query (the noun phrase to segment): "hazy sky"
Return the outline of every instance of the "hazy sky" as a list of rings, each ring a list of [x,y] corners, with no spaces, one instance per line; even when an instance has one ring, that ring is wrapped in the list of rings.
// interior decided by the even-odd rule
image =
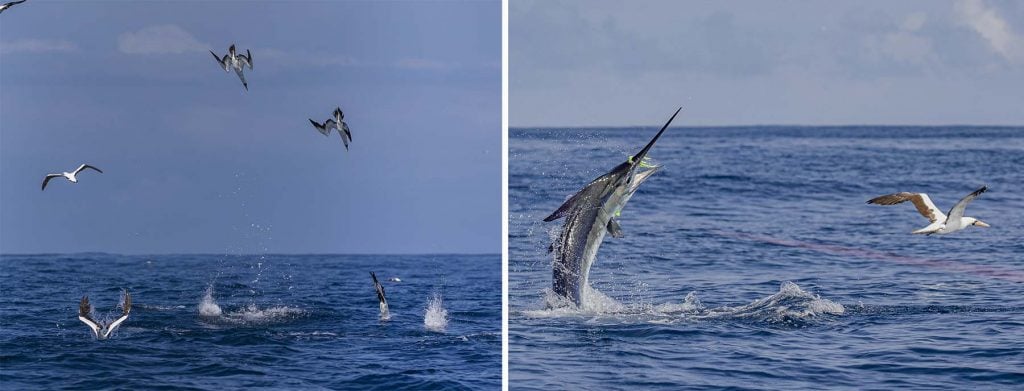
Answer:
[[[510,126],[659,125],[679,104],[685,107],[676,125],[797,124],[1024,124],[1024,2],[987,0],[949,1],[550,1],[512,0],[509,6],[509,115]]]
[[[212,252],[351,253],[391,253],[500,252],[501,2],[141,2],[32,0],[0,13],[0,253],[100,251],[136,253]],[[255,70],[248,74],[249,92],[244,91],[237,77],[218,68],[208,49],[223,54],[231,43],[253,51]],[[326,139],[309,125],[307,118],[324,121],[337,104],[343,108],[353,133],[352,151],[346,152],[337,133]],[[101,168],[105,173],[83,172],[77,185],[55,179],[43,193],[39,186],[46,173],[71,170],[83,161]]]

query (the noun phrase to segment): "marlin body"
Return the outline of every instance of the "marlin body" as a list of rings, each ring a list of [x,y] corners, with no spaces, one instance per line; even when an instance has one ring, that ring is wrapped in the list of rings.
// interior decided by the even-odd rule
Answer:
[[[661,168],[644,162],[647,153],[668,127],[679,112],[680,107],[654,137],[640,152],[607,173],[595,179],[566,201],[553,213],[543,220],[547,222],[566,217],[561,233],[549,249],[554,256],[552,289],[555,293],[568,299],[578,306],[581,302],[582,289],[589,286],[589,272],[596,258],[597,251],[607,233],[620,238],[624,236],[618,223],[616,217],[642,183]]]

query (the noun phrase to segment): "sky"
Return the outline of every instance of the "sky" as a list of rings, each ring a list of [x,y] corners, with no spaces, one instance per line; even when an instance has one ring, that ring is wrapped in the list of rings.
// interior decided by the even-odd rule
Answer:
[[[185,253],[345,253],[379,254],[497,253],[501,251],[501,2],[492,1],[460,2],[248,2],[140,2],[31,0],[0,13],[0,253],[58,253],[95,251],[136,254]],[[232,43],[252,51],[254,70],[247,71],[248,93],[235,75],[223,72],[208,51],[223,55]],[[306,119],[326,120],[336,106],[342,106],[354,140],[346,152],[337,133],[325,139]],[[104,171],[80,173],[78,185],[56,179],[40,192],[45,174],[72,170],[87,162]]]
[[[880,124],[907,125],[1024,125],[1024,2],[1007,0],[914,1],[610,1],[604,0],[582,1],[514,0],[509,2],[509,122],[512,127],[555,126],[621,126],[661,124],[679,105],[685,107],[676,125],[702,126],[776,124],[817,125]]]

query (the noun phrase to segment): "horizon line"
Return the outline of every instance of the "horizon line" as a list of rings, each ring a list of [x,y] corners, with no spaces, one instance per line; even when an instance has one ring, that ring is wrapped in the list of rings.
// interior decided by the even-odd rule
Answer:
[[[698,128],[702,129],[711,128],[744,128],[755,127],[778,128],[784,127],[797,128],[841,128],[874,127],[890,128],[901,127],[928,128],[1017,128],[1024,127],[1024,124],[1018,124],[1014,125],[1006,124],[934,124],[930,125],[926,124],[735,124],[731,125],[684,125],[670,126],[670,128]],[[658,127],[661,125],[650,124],[648,125],[560,125],[514,126],[510,125],[508,129],[518,129],[522,130],[537,129],[570,128],[576,129],[580,128],[601,129],[634,128]]]
[[[205,256],[251,256],[255,255],[262,256],[307,256],[311,255],[318,256],[454,256],[471,256],[494,255],[500,256],[502,252],[488,253],[391,253],[221,253],[199,252],[187,253],[189,252],[177,253],[123,253],[96,251],[84,251],[80,252],[19,253],[0,253],[0,257],[5,256],[32,256],[55,255],[104,255],[127,256],[178,256],[182,255]]]

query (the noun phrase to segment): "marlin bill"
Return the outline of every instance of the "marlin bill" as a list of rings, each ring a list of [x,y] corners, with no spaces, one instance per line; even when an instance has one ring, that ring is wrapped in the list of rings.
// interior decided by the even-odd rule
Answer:
[[[555,293],[568,299],[578,306],[582,303],[582,290],[589,285],[589,272],[595,260],[597,252],[606,234],[611,233],[613,237],[620,238],[625,236],[616,218],[640,185],[661,168],[646,161],[647,154],[681,110],[681,106],[646,146],[635,155],[630,157],[607,173],[593,180],[565,202],[554,212],[544,219],[545,223],[565,217],[560,235],[549,248],[554,258],[552,288]]]

